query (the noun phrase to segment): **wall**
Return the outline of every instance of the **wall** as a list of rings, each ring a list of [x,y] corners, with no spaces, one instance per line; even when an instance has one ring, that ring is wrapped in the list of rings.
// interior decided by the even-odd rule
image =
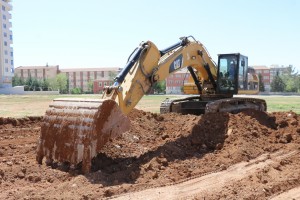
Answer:
[[[15,86],[17,87],[7,88],[0,88],[0,94],[11,95],[55,95],[59,94],[59,91],[24,91],[24,86]]]

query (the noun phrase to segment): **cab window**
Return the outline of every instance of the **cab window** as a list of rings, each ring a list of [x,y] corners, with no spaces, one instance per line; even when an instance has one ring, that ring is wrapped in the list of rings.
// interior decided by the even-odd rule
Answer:
[[[236,56],[235,56],[229,55],[231,56],[225,56],[219,59],[219,66],[218,83],[220,92],[227,93],[234,93],[234,92],[236,89],[236,77],[238,69],[237,66],[237,61]]]

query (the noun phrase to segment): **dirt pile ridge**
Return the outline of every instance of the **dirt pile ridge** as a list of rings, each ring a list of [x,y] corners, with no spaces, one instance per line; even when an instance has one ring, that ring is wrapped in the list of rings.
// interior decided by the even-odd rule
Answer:
[[[131,129],[108,143],[93,161],[92,174],[83,175],[77,170],[56,162],[53,166],[38,165],[35,160],[35,153],[41,125],[40,118],[27,119],[0,118],[0,198],[12,199],[49,198],[96,199],[116,196],[141,190],[173,185],[211,174],[228,170],[231,166],[243,162],[251,162],[264,154],[272,161],[241,179],[227,182],[220,192],[196,194],[193,198],[204,197],[210,199],[261,198],[269,198],[300,185],[300,125],[299,116],[292,112],[267,113],[248,110],[238,114],[220,113],[208,114],[199,116],[171,113],[161,115],[134,109],[129,115],[131,123]],[[278,152],[284,154],[295,152],[290,156],[279,160],[271,156]]]

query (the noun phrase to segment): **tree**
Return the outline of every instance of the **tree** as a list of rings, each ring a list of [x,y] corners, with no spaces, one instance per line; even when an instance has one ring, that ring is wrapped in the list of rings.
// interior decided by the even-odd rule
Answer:
[[[40,90],[39,85],[39,83],[37,79],[36,78],[32,78],[30,75],[25,81],[24,86],[25,84],[24,90],[27,91],[33,91]]]
[[[166,82],[164,79],[163,81],[157,82],[155,83],[153,87],[154,93],[165,93],[166,89]]]
[[[33,80],[31,76],[29,74],[29,76],[25,81],[25,85],[24,90],[27,91],[31,91],[32,86],[31,88]]]
[[[284,76],[282,77],[284,84],[285,82],[286,87],[285,88],[285,92],[297,92],[299,87],[299,85],[297,84],[299,84],[296,77],[288,76]]]
[[[25,84],[23,79],[19,77],[16,75],[12,77],[12,84],[13,88],[15,86],[21,86]]]
[[[274,78],[272,82],[271,83],[271,91],[274,92],[282,92],[284,91],[286,86],[282,78],[277,74]]]
[[[61,94],[62,92],[63,94],[68,93],[67,86],[68,83],[66,74],[61,74],[63,73],[59,74],[58,74],[55,79],[56,79],[57,84],[58,86],[58,88]]]
[[[296,70],[291,66],[289,66],[286,74],[282,76],[283,82],[284,82],[286,86],[284,91],[287,92],[298,92],[300,89],[300,76]]]
[[[31,90],[33,91],[37,91],[41,90],[39,83],[39,81],[35,78],[33,78],[32,81]]]
[[[42,90],[43,91],[48,91],[49,89],[49,82],[46,78],[45,80],[40,80],[39,83],[40,87]]]
[[[94,89],[93,91],[94,85],[94,81],[92,80],[91,79],[88,83],[88,92],[87,93],[93,94],[93,93]]]
[[[68,77],[67,80],[67,87],[66,92],[69,93],[70,93],[70,81]]]
[[[262,77],[261,73],[258,74],[259,80],[259,90],[260,92],[264,92],[265,90],[265,86],[263,81],[263,77]]]
[[[109,79],[110,81],[114,81],[114,80],[117,75],[117,73],[113,71],[109,71]]]
[[[59,89],[58,83],[57,83],[55,78],[50,78],[48,79],[47,80],[49,85],[48,86],[48,90],[50,91],[54,91]]]
[[[82,94],[82,92],[81,88],[74,88],[71,90],[71,94]]]

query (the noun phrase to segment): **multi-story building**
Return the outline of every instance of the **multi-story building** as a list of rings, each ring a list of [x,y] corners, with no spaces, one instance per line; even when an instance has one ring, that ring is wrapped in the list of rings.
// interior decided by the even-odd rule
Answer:
[[[47,66],[21,66],[16,68],[15,71],[15,76],[19,77],[25,80],[29,77],[36,78],[34,79],[40,80],[51,79],[56,77],[59,72],[59,67],[58,65],[54,66],[50,66],[46,65]]]
[[[120,70],[120,68],[83,68],[85,69],[79,68],[74,68],[72,69],[62,69],[61,68],[60,73],[66,74],[67,77],[69,81],[69,90],[71,90],[74,88],[81,88],[82,91],[89,91],[89,84],[95,85],[94,86],[94,93],[99,93],[99,91],[103,89],[104,86],[110,84],[115,76],[117,75]],[[95,84],[94,81],[98,81]]]
[[[271,65],[270,67],[262,66],[252,66],[257,74],[261,74],[263,79],[263,82],[265,86],[265,90],[270,92],[271,88],[270,86],[273,80],[276,75],[287,75],[290,73],[291,73],[293,66],[291,65],[287,66]]]
[[[183,69],[181,70],[180,70],[171,75],[166,78],[166,94],[183,94],[182,88],[183,88],[184,83],[188,81],[190,74],[187,70],[188,69]]]
[[[109,80],[95,80],[93,84],[93,93],[96,94],[102,93],[105,86],[109,86],[113,84],[115,82],[111,79]]]
[[[46,65],[47,66],[20,66],[15,69],[15,76],[19,77],[25,80],[29,77],[34,78],[38,80],[43,80],[56,78],[57,74],[65,74],[68,80],[69,91],[75,88],[80,88],[84,92],[90,91],[89,85],[94,85],[94,93],[98,93],[102,90],[104,86],[109,85],[112,83],[113,78],[117,75],[121,68],[81,68],[59,69],[59,65],[54,66],[50,66]]]
[[[265,91],[270,91],[270,82],[271,84],[270,77],[270,68],[269,68],[266,66],[252,66],[255,70],[256,74],[261,74],[262,79],[262,83],[263,82],[265,87]]]
[[[270,68],[270,83],[271,83],[276,75],[285,75],[289,74],[292,70],[293,66],[291,65],[288,66],[288,67],[276,65],[271,65]]]
[[[11,87],[12,79],[14,72],[13,48],[11,47],[13,39],[12,37],[12,33],[11,29],[12,25],[10,21],[11,17],[11,13],[10,12],[12,9],[11,3],[10,5],[11,0],[1,0],[0,3],[0,15],[1,13],[0,20],[0,52],[0,88],[3,87]]]

